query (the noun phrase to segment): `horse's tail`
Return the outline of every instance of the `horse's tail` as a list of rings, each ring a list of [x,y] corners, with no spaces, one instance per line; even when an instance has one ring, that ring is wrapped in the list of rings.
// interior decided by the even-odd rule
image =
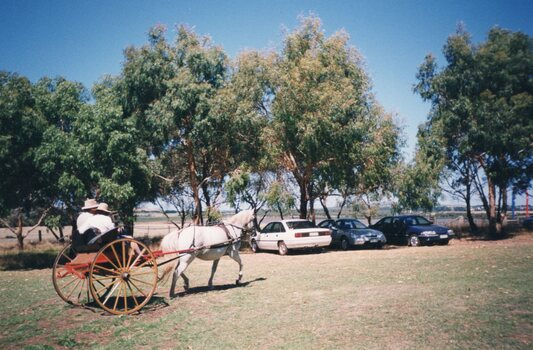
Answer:
[[[170,272],[174,269],[172,265],[168,265],[163,269],[163,273],[162,274],[158,276],[158,283],[161,284],[165,284],[167,281],[170,275]],[[178,265],[179,263],[179,259],[177,263]]]
[[[162,242],[161,240],[160,248],[163,253],[177,251],[178,249],[178,242],[179,236],[182,230],[176,230],[178,231],[173,231],[163,237]],[[165,283],[168,278],[169,274],[173,269],[173,264],[168,264],[163,270],[162,274],[158,276],[158,283],[164,282]],[[171,259],[175,258],[174,254],[170,254],[174,257],[168,258]],[[179,265],[179,259],[178,262]]]

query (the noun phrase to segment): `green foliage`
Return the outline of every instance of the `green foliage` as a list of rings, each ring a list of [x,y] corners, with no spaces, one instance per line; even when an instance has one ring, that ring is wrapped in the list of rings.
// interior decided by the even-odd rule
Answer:
[[[398,200],[395,207],[396,212],[401,212],[406,209],[415,210],[431,211],[436,205],[441,193],[440,181],[445,164],[445,155],[441,140],[427,128],[428,124],[420,126],[417,136],[417,146],[414,160],[408,164],[400,164],[396,170],[397,174],[395,183],[396,183],[395,193]]]
[[[338,32],[329,37],[324,36],[318,17],[301,18],[300,26],[285,39],[285,47],[273,66],[276,76],[274,80],[271,129],[268,135],[272,148],[273,157],[281,167],[291,172],[300,190],[300,216],[306,217],[308,201],[316,199],[316,187],[323,188],[328,184],[332,188],[361,185],[360,191],[371,191],[387,182],[388,175],[383,177],[378,174],[388,174],[388,165],[395,162],[398,152],[398,129],[373,98],[370,89],[370,82],[363,68],[362,60],[356,49],[348,45],[349,36],[344,32]]]
[[[27,213],[36,203],[40,186],[38,172],[33,161],[35,146],[40,144],[45,126],[45,122],[37,108],[32,86],[29,80],[18,75],[0,71],[0,174],[0,215],[5,215],[12,209],[24,207]]]
[[[523,33],[496,28],[491,29],[486,42],[477,45],[471,44],[470,35],[460,27],[455,35],[450,36],[443,49],[448,64],[439,70],[433,57],[428,55],[419,69],[415,90],[423,99],[432,102],[432,109],[429,121],[429,132],[442,141],[450,168],[455,171],[462,171],[465,182],[472,172],[464,169],[473,165],[475,174],[478,167],[487,178],[488,195],[483,189],[483,184],[478,182],[476,186],[494,231],[496,222],[501,220],[500,213],[505,211],[507,189],[512,186],[523,190],[530,186],[530,180],[533,175],[533,118],[533,82],[530,75],[533,70],[533,43],[531,37]],[[503,201],[496,200],[498,188]]]

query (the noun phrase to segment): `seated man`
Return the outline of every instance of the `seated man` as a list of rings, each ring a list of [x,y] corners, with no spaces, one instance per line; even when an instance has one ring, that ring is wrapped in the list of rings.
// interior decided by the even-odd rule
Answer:
[[[111,211],[108,210],[108,205],[105,203],[100,203],[96,209],[96,214],[88,219],[82,226],[78,228],[79,231],[82,235],[86,232],[93,232],[92,237],[97,236],[105,233],[112,230],[116,227],[114,223],[111,218]],[[86,237],[86,241],[93,238]]]
[[[78,217],[76,223],[76,227],[77,227],[80,234],[84,232],[85,231],[80,231],[80,227],[84,226],[85,223],[96,214],[96,210],[98,206],[97,200],[93,199],[88,199],[84,201],[84,205],[81,209],[82,211],[80,215]]]

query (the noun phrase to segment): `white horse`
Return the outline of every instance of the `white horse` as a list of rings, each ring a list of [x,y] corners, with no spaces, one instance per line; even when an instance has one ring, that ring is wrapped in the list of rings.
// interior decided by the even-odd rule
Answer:
[[[254,218],[254,211],[251,209],[242,211],[225,221],[221,225],[211,226],[190,226],[179,231],[174,231],[164,236],[160,246],[163,252],[191,251],[180,256],[174,270],[169,296],[172,298],[176,296],[175,287],[177,280],[180,276],[183,278],[185,291],[189,289],[189,279],[185,276],[184,272],[192,261],[197,257],[203,260],[213,260],[210,278],[208,282],[208,287],[212,288],[213,278],[217,268],[220,258],[227,254],[239,264],[239,274],[235,284],[240,284],[242,276],[242,263],[238,251],[240,247],[240,240],[241,230],[249,225]]]

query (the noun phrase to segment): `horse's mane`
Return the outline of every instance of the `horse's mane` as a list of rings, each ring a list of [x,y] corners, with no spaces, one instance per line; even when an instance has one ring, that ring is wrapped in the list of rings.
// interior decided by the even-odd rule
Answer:
[[[247,209],[249,210],[240,211],[240,212],[225,220],[224,221],[225,223],[232,224],[240,226],[244,226],[245,225],[251,221],[253,217],[253,209]]]

